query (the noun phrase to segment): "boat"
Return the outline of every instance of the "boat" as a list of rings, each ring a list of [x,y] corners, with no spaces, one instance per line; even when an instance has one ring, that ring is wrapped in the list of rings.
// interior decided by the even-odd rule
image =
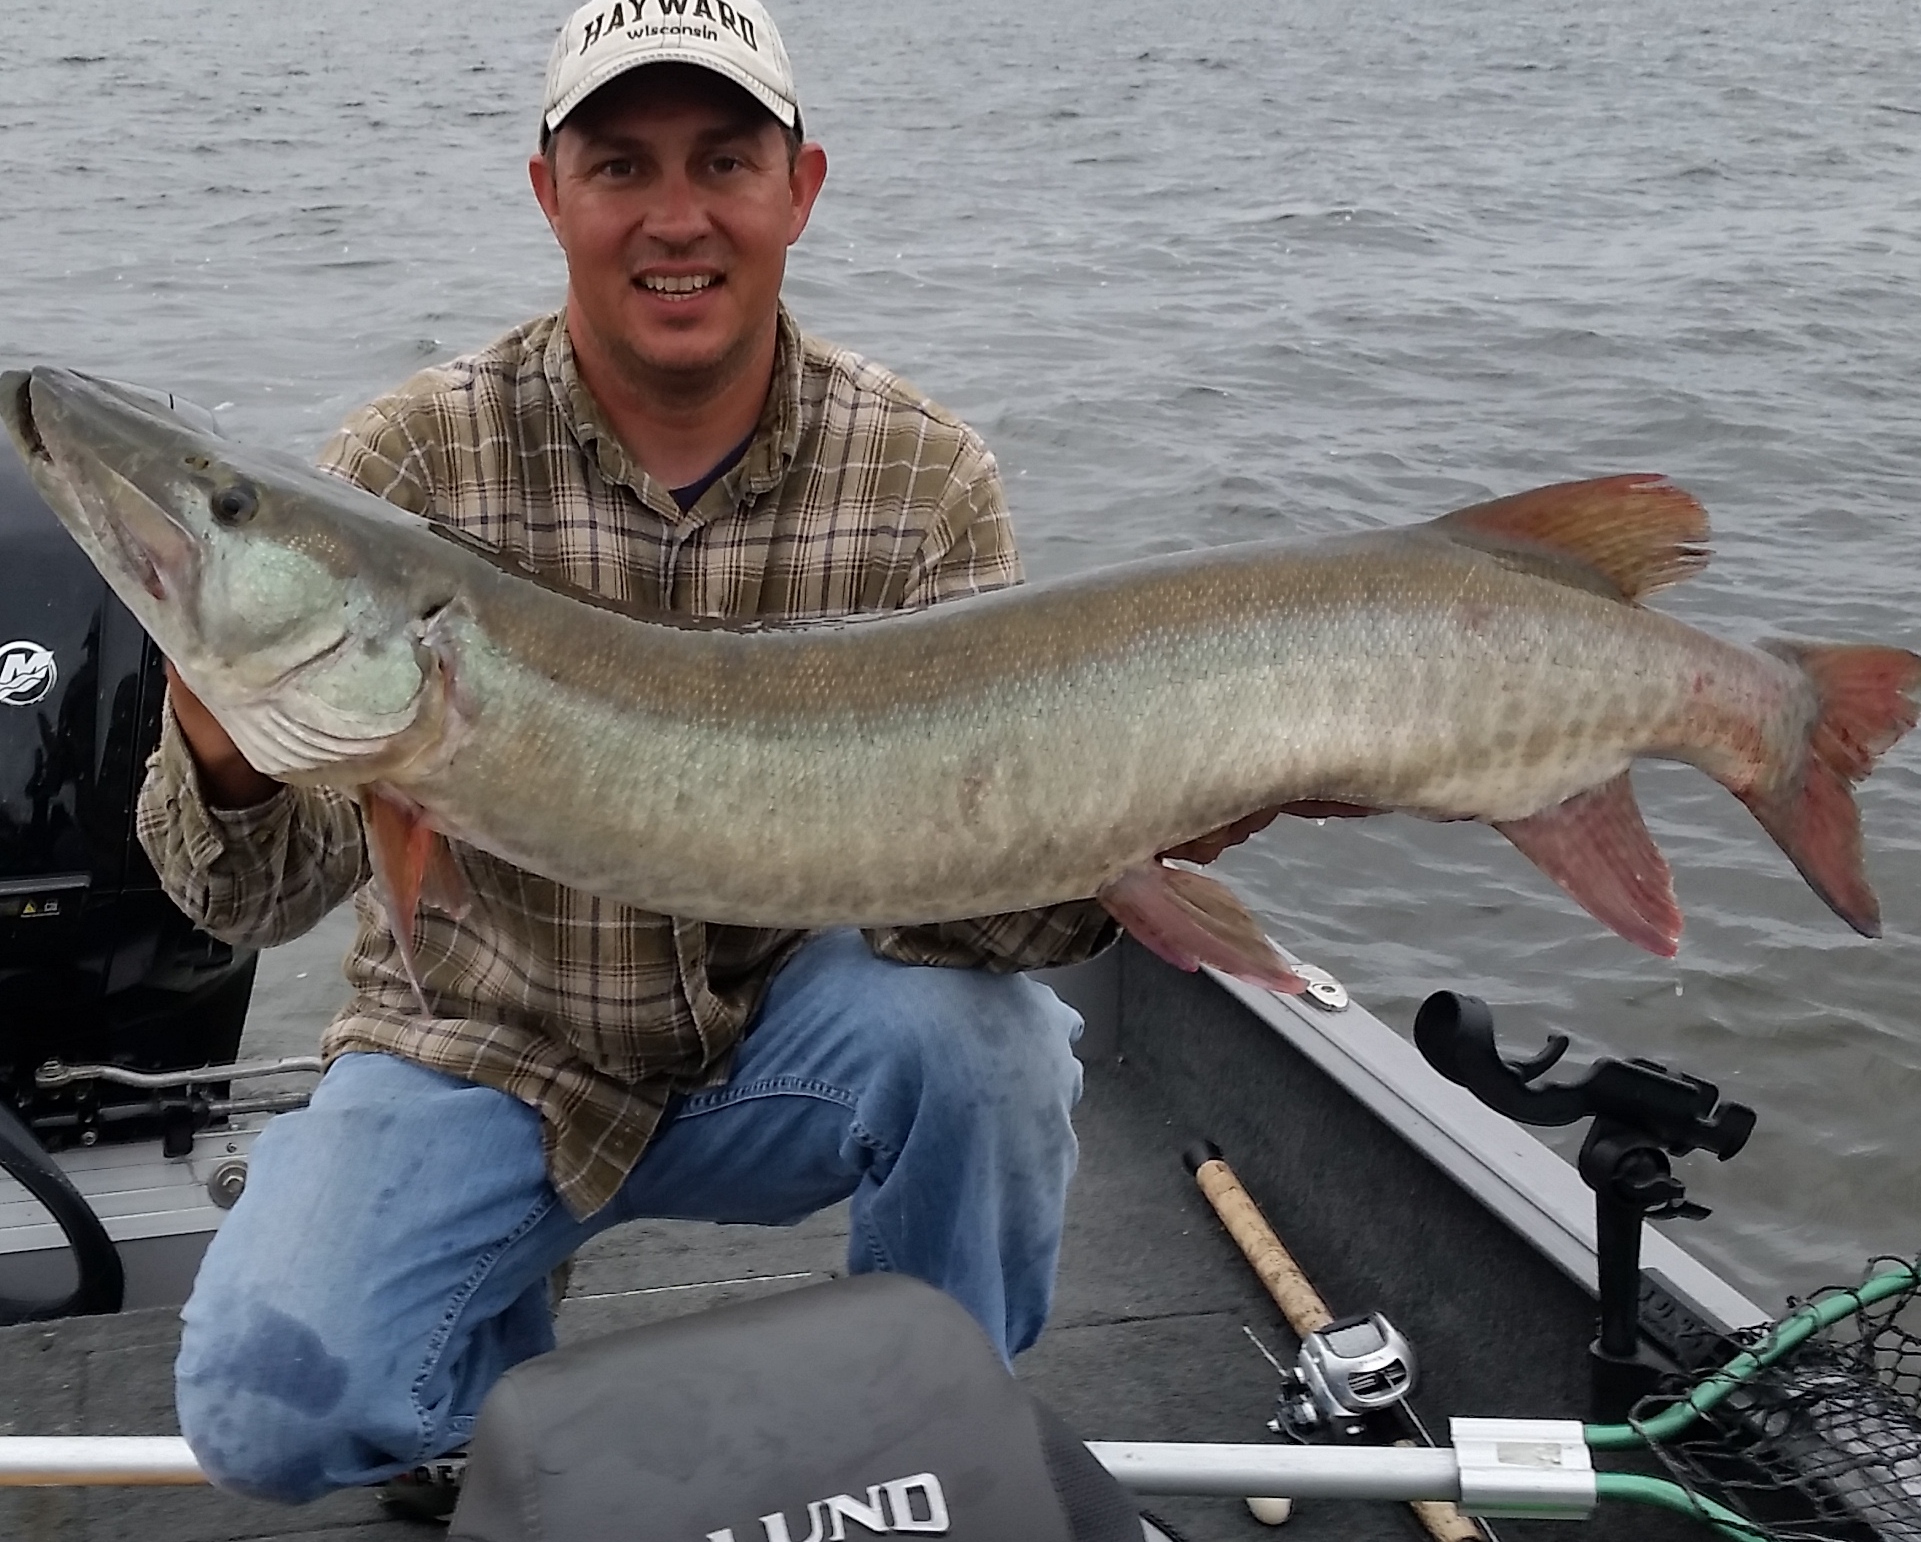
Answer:
[[[1378,1452],[1386,1412],[1436,1443],[1379,1458],[1464,1472],[1473,1419],[1522,1420],[1523,1436],[1490,1438],[1502,1462],[1533,1460],[1583,1421],[1620,1418],[1660,1375],[1720,1365],[1773,1316],[1644,1217],[1685,1218],[1686,1150],[1728,1155],[1746,1138],[1742,1111],[1684,1072],[1609,1062],[1570,1077],[1538,1024],[1497,1024],[1479,1002],[1437,991],[1410,1042],[1305,959],[1308,993],[1283,997],[1209,972],[1181,973],[1128,940],[1089,963],[1045,977],[1085,1017],[1081,1167],[1071,1196],[1058,1296],[1048,1331],[1016,1367],[1019,1381],[1149,1501],[1158,1537],[1237,1542],[1274,1534],[1248,1499],[1247,1461],[1325,1449],[1333,1436]],[[56,683],[0,720],[10,845],[1,877],[12,1010],[1,1033],[0,1250],[0,1436],[65,1438],[64,1452],[107,1451],[110,1437],[169,1437],[175,1315],[199,1253],[245,1182],[246,1150],[263,1122],[302,1094],[246,1091],[258,1073],[318,1067],[237,1060],[254,963],[166,916],[126,829],[132,789],[158,717],[159,658],[108,596],[63,569],[52,516],[0,457],[0,547],[34,552],[31,583],[67,597],[37,610],[28,586],[0,583],[1,626],[50,655]],[[558,1317],[563,1347],[823,1285],[844,1271],[845,1217],[833,1210],[789,1230],[641,1222],[606,1234],[579,1256]],[[0,1448],[0,1536],[43,1542],[280,1537],[370,1542],[422,1535],[355,1490],[291,1513],[197,1486],[171,1447],[168,1486],[105,1486],[79,1464],[21,1487]],[[1349,1350],[1390,1366],[1388,1396],[1344,1432],[1312,1387],[1303,1342],[1222,1219],[1229,1189],[1247,1197],[1336,1320],[1318,1339],[1322,1359]],[[1403,1502],[1302,1496],[1333,1491],[1302,1480],[1288,1535],[1313,1540],[1427,1535]],[[1706,1536],[1699,1515],[1603,1504],[1577,1534],[1623,1542]],[[1512,1118],[1598,1120],[1584,1174]],[[1204,1482],[1148,1473],[1172,1443],[1242,1453]],[[1636,1152],[1666,1176],[1627,1206],[1607,1188]],[[1486,1529],[1504,1539],[1552,1534],[1556,1522],[1498,1519]],[[141,925],[140,967],[124,955]]]

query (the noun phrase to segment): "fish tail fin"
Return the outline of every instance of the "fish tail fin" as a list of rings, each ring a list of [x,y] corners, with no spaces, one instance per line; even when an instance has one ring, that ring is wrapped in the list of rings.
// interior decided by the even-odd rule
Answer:
[[[1222,883],[1202,873],[1152,860],[1128,868],[1100,889],[1098,899],[1128,932],[1163,960],[1191,973],[1204,963],[1247,982],[1291,995],[1305,991],[1307,982],[1287,965],[1243,903]]]
[[[1735,791],[1823,901],[1856,931],[1867,936],[1881,935],[1879,904],[1865,873],[1859,815],[1852,788],[1872,771],[1878,758],[1917,723],[1916,687],[1921,684],[1921,655],[1892,647],[1771,641],[1762,647],[1801,669],[1815,687],[1819,707],[1797,764],[1782,768],[1783,774]]]

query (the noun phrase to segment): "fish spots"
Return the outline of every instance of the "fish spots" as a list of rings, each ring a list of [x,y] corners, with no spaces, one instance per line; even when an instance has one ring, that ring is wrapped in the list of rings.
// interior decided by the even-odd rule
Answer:
[[[1529,726],[1520,740],[1519,753],[1521,764],[1529,770],[1536,770],[1556,760],[1563,754],[1570,739],[1577,730],[1568,725],[1549,723],[1539,723]]]

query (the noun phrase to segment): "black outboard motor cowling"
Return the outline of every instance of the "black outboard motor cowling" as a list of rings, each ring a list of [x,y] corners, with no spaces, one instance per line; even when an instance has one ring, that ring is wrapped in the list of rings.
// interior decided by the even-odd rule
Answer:
[[[0,437],[0,1090],[50,1150],[82,1140],[148,1138],[158,1133],[157,1122],[135,1111],[153,1100],[139,1091],[96,1083],[46,1091],[34,1087],[34,1068],[53,1058],[161,1071],[229,1061],[235,1056],[252,982],[254,956],[201,933],[166,899],[133,833],[133,808],[147,757],[157,740],[164,683],[160,654],[37,493],[11,445]]]

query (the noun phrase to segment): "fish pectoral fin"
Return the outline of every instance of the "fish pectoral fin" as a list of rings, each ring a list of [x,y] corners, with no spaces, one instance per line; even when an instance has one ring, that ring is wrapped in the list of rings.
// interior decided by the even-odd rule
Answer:
[[[1634,797],[1627,771],[1615,778],[1528,818],[1495,825],[1520,851],[1594,917],[1627,940],[1663,957],[1675,956],[1683,923],[1666,861],[1653,842]]]
[[[423,899],[458,916],[465,913],[469,892],[441,835],[426,822],[424,812],[410,800],[377,783],[362,788],[360,802],[363,824],[377,888],[406,972],[424,1012],[430,1010],[417,964],[413,923]]]
[[[1460,543],[1517,561],[1528,571],[1550,579],[1634,601],[1701,571],[1707,565],[1709,528],[1706,512],[1692,496],[1657,474],[1630,474],[1552,485],[1458,510],[1436,519],[1427,527]]]
[[[1288,966],[1267,938],[1258,921],[1225,885],[1202,873],[1150,861],[1130,867],[1100,889],[1097,898],[1131,935],[1168,963],[1190,972],[1205,964],[1250,983],[1291,995],[1306,990],[1306,981]]]
[[[453,855],[451,844],[436,831],[432,833],[420,899],[422,903],[440,911],[456,920],[464,920],[472,908],[472,891]]]

